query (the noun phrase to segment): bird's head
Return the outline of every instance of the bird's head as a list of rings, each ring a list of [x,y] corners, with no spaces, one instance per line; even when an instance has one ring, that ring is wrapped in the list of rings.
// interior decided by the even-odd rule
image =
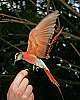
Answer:
[[[22,52],[17,53],[15,54],[15,58],[14,63],[17,61],[22,60]]]
[[[15,59],[14,63],[17,61],[22,60],[27,61],[29,63],[34,64],[37,58],[35,55],[30,54],[27,52],[20,52],[15,54]]]

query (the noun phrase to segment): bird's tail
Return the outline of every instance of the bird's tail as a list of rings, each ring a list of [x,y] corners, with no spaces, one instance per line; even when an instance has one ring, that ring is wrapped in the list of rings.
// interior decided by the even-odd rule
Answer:
[[[64,98],[60,88],[60,86],[56,80],[51,73],[50,70],[45,68],[44,70],[49,79],[58,89],[62,97],[62,100],[64,100]]]

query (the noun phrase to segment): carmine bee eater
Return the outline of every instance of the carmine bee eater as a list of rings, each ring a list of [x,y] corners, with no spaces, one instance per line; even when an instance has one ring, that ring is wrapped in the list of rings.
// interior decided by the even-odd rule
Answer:
[[[55,28],[56,24],[56,19],[58,18],[59,14],[59,13],[57,10],[55,11],[52,13],[51,13],[44,18],[36,27],[32,29],[29,35],[28,44],[27,51],[25,52],[16,53],[15,57],[15,61],[21,60],[21,59],[26,61],[29,62],[29,63],[39,67],[40,68],[42,68],[43,69],[50,80],[58,89],[62,97],[62,99],[64,99],[61,91],[60,86],[56,80],[53,76],[48,68],[45,64],[40,58],[48,58],[49,56],[49,51],[47,54],[46,52],[48,48],[49,47],[55,42],[57,38],[60,34],[61,33],[60,31],[57,35],[53,37],[53,35],[54,33]],[[52,39],[52,42],[50,44],[49,41],[50,39]],[[52,36],[53,38],[53,40],[52,38]]]

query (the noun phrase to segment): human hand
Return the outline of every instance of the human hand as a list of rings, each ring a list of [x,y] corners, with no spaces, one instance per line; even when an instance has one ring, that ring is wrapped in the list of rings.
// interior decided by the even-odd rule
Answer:
[[[33,90],[32,85],[29,85],[29,80],[26,78],[24,77],[28,75],[28,72],[25,70],[23,70],[19,72],[14,80],[11,85],[8,91],[7,96],[7,100],[34,100],[34,95],[32,91]]]

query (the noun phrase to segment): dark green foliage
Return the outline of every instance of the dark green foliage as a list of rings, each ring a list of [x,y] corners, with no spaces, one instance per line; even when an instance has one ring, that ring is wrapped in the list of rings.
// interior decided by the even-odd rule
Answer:
[[[69,99],[76,100],[74,99],[80,100],[80,81],[79,83],[80,77],[80,16],[77,16],[79,15],[73,13],[73,12],[60,2],[61,0],[49,0],[42,0],[42,2],[38,2],[38,6],[37,7],[36,0],[33,0],[35,2],[31,2],[32,0],[5,0],[8,2],[4,3],[2,2],[4,1],[0,1],[0,100],[6,100],[6,95],[9,87],[11,83],[16,75],[20,70],[28,68],[29,70],[29,75],[28,77],[30,81],[34,88],[35,100],[61,100],[61,97],[57,89],[48,79],[43,71],[40,68],[38,72],[32,70],[32,65],[24,61],[15,62],[17,63],[15,65],[14,62],[14,57],[16,53],[16,52],[20,52],[20,49],[24,51],[26,51],[27,47],[27,44],[29,33],[30,32],[32,28],[34,28],[39,21],[46,16],[46,14],[51,12],[56,9],[59,10],[60,14],[59,20],[57,20],[57,24],[55,32],[55,35],[63,26],[64,28],[62,34],[57,40],[55,44],[53,44],[51,48],[52,48],[50,55],[50,59],[46,60],[47,59],[43,59],[46,64],[49,68],[52,73],[56,78],[60,84],[61,86],[62,91],[65,100],[71,100]],[[64,0],[62,1],[66,1],[66,5],[67,3],[71,8],[72,4],[68,4],[68,0]],[[27,20],[31,22],[29,22],[27,24]]]

